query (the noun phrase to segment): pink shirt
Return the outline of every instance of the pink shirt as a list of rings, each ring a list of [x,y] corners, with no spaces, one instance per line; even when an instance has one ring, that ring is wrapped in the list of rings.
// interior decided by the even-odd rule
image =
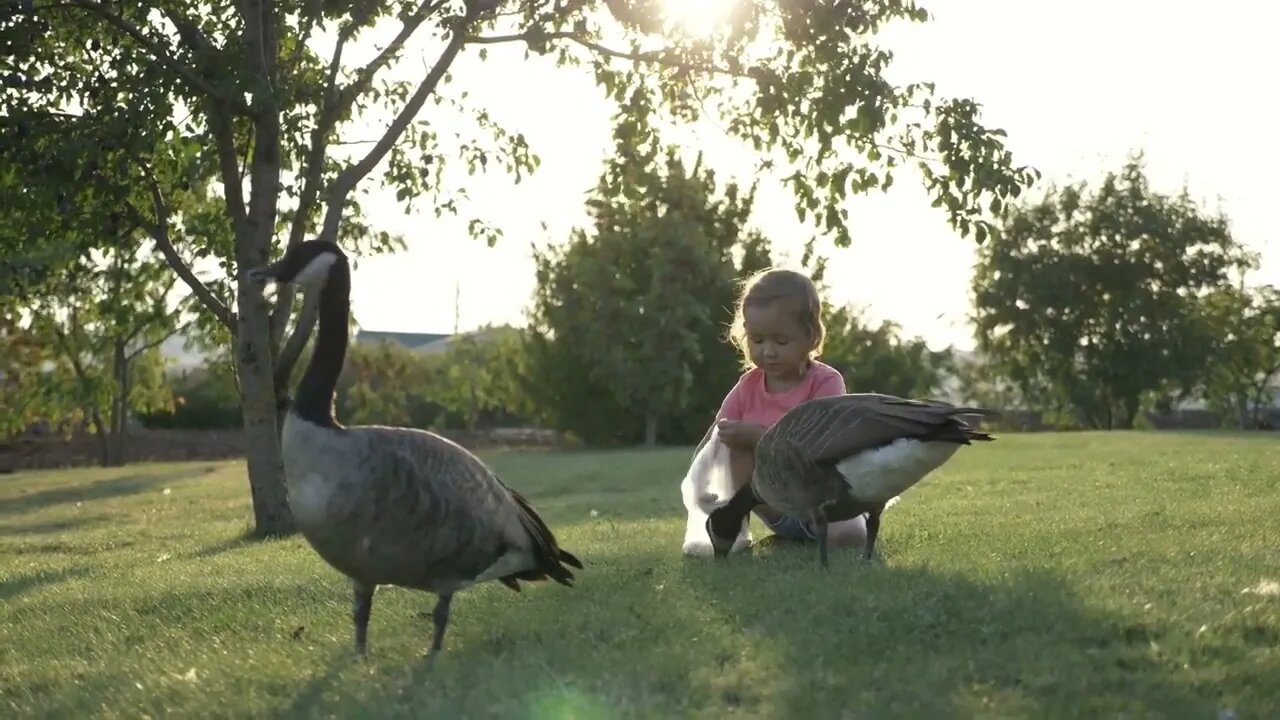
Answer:
[[[782,393],[771,393],[766,390],[764,372],[756,367],[744,373],[723,401],[718,418],[753,423],[769,427],[776,423],[784,413],[802,402],[820,397],[844,394],[846,390],[842,375],[830,366],[818,361],[812,361],[804,378],[794,388]]]

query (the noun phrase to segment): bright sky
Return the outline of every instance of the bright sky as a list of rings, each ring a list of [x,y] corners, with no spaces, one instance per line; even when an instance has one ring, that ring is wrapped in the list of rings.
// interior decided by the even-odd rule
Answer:
[[[1048,3],[1019,0],[923,0],[935,20],[891,28],[881,43],[895,53],[892,80],[935,80],[939,93],[974,97],[984,106],[983,123],[1005,129],[1017,161],[1037,166],[1047,179],[1097,179],[1108,169],[1118,169],[1129,150],[1144,149],[1153,185],[1173,193],[1186,181],[1195,199],[1229,214],[1237,238],[1262,253],[1263,266],[1251,281],[1280,283],[1280,243],[1271,206],[1280,191],[1280,141],[1276,131],[1271,76],[1280,66],[1280,45],[1273,42],[1280,6],[1243,0],[1225,0],[1214,5],[1137,0]],[[505,237],[494,249],[469,238],[463,221],[437,220],[429,212],[406,217],[391,196],[366,204],[377,225],[405,233],[409,250],[393,256],[360,259],[354,276],[353,297],[355,319],[366,329],[451,333],[457,282],[461,331],[487,323],[523,323],[533,284],[530,242],[562,241],[574,225],[583,224],[583,196],[595,183],[609,143],[609,111],[588,76],[499,51],[482,64],[472,55],[455,64],[454,77],[469,82],[474,100],[485,102],[498,122],[523,132],[544,164],[534,176],[517,186],[497,172],[475,182],[469,192],[489,221],[504,229]],[[873,317],[892,319],[935,346],[972,347],[968,293],[974,245],[950,231],[941,212],[930,208],[923,188],[902,175],[889,193],[860,197],[851,204],[853,248],[828,249],[831,302],[864,304]],[[797,252],[808,235],[796,219],[791,198],[778,187],[762,187],[753,221],[773,239],[776,252]],[[747,164],[712,126],[692,134],[714,165],[732,173],[746,171]]]

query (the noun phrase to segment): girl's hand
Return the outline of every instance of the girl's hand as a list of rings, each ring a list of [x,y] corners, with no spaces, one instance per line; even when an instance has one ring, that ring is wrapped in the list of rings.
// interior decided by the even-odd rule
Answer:
[[[764,426],[752,423],[722,419],[717,422],[717,428],[721,439],[724,443],[737,446],[754,447],[765,430]]]

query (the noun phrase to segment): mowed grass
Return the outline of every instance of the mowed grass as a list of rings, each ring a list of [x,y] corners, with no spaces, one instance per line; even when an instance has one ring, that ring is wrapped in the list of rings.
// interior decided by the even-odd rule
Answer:
[[[1274,436],[1130,433],[1003,436],[995,443],[967,449],[886,513],[880,546],[884,562],[867,565],[850,552],[834,554],[830,572],[820,571],[814,547],[772,544],[722,563],[682,558],[683,513],[678,488],[690,451],[487,454],[508,482],[528,495],[567,546],[587,562],[575,589],[539,584],[518,595],[493,583],[458,595],[444,654],[433,669],[424,665],[433,595],[383,588],[374,600],[368,660],[352,658],[348,585],[298,538],[264,543],[243,542],[249,495],[241,463],[203,463],[32,473],[0,478],[0,716],[344,717],[653,718],[1111,717],[1268,718],[1280,716],[1280,599],[1273,584],[1280,579],[1280,445]]]

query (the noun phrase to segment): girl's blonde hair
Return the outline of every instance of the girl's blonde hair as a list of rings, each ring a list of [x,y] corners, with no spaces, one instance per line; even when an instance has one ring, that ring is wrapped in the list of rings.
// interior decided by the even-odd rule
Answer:
[[[747,306],[757,307],[769,305],[776,302],[787,302],[791,304],[795,319],[809,332],[813,342],[809,355],[812,359],[821,355],[825,338],[825,327],[822,320],[822,304],[815,285],[807,275],[795,271],[777,268],[771,268],[756,273],[744,282],[735,310],[735,316],[730,332],[730,340],[742,351],[743,367],[749,369],[752,365],[745,329],[744,311]]]

